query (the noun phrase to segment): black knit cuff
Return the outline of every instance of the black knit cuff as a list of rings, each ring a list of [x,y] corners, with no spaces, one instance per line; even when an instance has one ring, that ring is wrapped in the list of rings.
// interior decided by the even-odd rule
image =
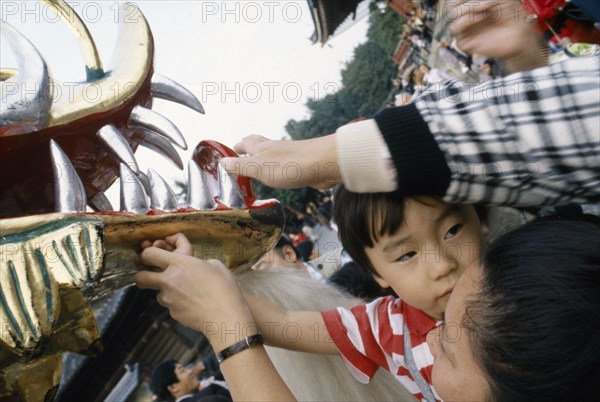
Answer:
[[[444,196],[450,184],[450,170],[447,165],[444,155],[437,144],[428,126],[421,116],[418,110],[414,104],[405,106],[386,109],[379,113],[374,118],[389,149],[397,172],[398,186],[399,193],[406,196],[415,195],[431,195]]]

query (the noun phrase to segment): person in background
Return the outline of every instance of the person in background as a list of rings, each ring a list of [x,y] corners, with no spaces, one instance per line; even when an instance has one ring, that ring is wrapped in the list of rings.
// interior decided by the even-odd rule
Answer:
[[[228,390],[227,384],[220,370],[218,362],[213,352],[212,352],[188,366],[194,371],[194,374],[200,382],[200,389],[205,388],[212,384],[216,384]]]
[[[170,402],[192,402],[225,401],[231,401],[231,395],[227,389],[217,384],[211,384],[202,388],[194,369],[185,367],[174,360],[166,360],[157,365],[153,370],[150,382],[150,388],[153,393],[163,401]]]
[[[423,82],[425,86],[429,86],[451,79],[447,74],[440,70],[435,68],[432,69],[428,64],[422,63],[419,67],[419,69],[423,75]]]
[[[326,279],[314,268],[309,264],[307,264],[304,258],[293,244],[290,238],[287,234],[283,233],[274,247],[268,252],[263,255],[251,268],[255,270],[265,270],[275,266],[284,267],[289,267],[300,270],[306,273],[315,280],[325,283]],[[303,244],[309,242],[308,240],[300,244]],[[312,252],[312,246],[310,252]]]
[[[484,61],[484,62],[481,67],[479,75],[481,84],[482,83],[487,82],[495,78],[496,74],[495,70],[495,66],[496,64],[493,59],[489,58]]]

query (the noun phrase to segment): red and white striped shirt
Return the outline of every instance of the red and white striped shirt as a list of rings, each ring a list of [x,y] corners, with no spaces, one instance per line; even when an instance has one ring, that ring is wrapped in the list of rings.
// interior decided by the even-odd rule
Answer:
[[[377,299],[369,303],[348,309],[342,307],[322,312],[327,330],[351,372],[359,382],[368,383],[374,375],[378,368],[382,367],[394,374],[400,383],[419,400],[426,400],[420,388],[410,372],[407,360],[405,362],[404,332],[408,332],[414,364],[425,382],[431,389],[437,401],[441,400],[431,385],[433,357],[426,342],[426,335],[440,323],[399,299],[390,296]]]

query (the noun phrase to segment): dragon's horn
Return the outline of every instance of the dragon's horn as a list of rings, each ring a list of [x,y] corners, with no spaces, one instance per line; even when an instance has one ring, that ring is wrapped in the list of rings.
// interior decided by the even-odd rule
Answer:
[[[50,83],[50,77],[48,68],[43,58],[30,41],[9,24],[0,22],[0,30],[15,53],[19,67],[17,74],[8,73],[9,79],[1,82],[2,101],[0,111],[0,127],[3,127],[2,135],[16,135],[38,130],[46,126],[49,117],[49,111],[52,104],[52,98],[49,87]]]
[[[148,130],[139,128],[132,131],[135,140],[139,141],[139,145],[149,149],[165,157],[176,165],[181,170],[183,170],[183,163],[178,153],[172,145],[170,141],[160,135]]]
[[[141,127],[150,130],[163,136],[171,141],[176,145],[185,150],[187,149],[187,144],[184,137],[179,129],[170,120],[156,112],[141,106],[136,106],[132,111],[129,118],[129,127]]]
[[[192,92],[176,82],[168,78],[157,73],[154,73],[151,79],[151,92],[154,97],[176,102],[188,107],[204,115],[205,111],[199,100],[194,96]]]

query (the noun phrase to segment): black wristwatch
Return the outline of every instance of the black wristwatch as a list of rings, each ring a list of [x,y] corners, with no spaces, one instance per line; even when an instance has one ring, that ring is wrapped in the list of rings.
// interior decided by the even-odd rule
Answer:
[[[239,341],[217,353],[216,354],[217,359],[219,364],[228,358],[238,353],[250,348],[262,345],[264,344],[264,338],[261,333],[247,337],[243,340]]]

